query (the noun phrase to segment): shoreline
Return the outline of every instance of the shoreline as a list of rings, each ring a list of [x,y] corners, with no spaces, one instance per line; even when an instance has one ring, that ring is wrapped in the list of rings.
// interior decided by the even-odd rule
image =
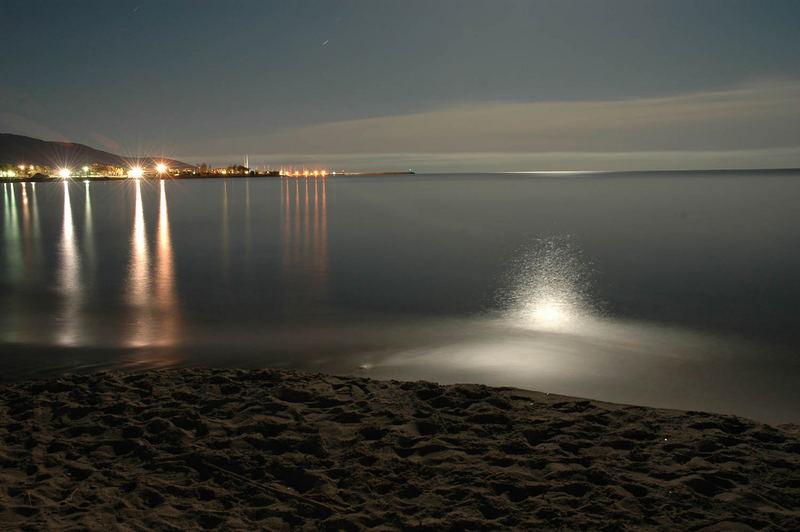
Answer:
[[[320,179],[326,179],[339,176],[372,176],[395,175],[417,175],[412,171],[399,171],[395,172],[376,171],[372,172],[339,172],[322,176],[308,176],[302,175],[298,176],[288,175],[283,176],[272,173],[265,173],[252,175],[246,174],[231,174],[227,175],[211,174],[181,175],[159,176],[126,177],[98,176],[72,176],[68,178],[56,177],[37,178],[33,177],[27,178],[2,178],[2,183],[44,183],[51,182],[58,183],[66,181],[139,181],[162,180],[205,179],[255,178]]]
[[[733,416],[629,406],[515,389],[469,384],[443,385],[427,382],[385,381],[291,371],[187,368],[86,374],[0,385],[0,460],[4,489],[0,510],[0,526],[119,528],[345,528],[496,529],[619,528],[800,529],[800,426],[771,426]]]

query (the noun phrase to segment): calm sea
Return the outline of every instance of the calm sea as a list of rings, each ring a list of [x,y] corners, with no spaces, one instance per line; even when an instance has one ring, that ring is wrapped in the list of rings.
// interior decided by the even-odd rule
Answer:
[[[377,377],[507,385],[627,403],[734,413],[772,422],[800,421],[800,171],[740,171],[714,172],[559,174],[479,174],[304,178],[3,184],[0,266],[0,377],[6,381],[101,369],[201,365],[291,368]]]

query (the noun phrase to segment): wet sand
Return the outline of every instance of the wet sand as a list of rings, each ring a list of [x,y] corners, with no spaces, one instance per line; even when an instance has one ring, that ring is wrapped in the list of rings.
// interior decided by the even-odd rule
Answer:
[[[800,530],[800,426],[769,426],[733,416],[624,406],[508,388],[374,380],[296,372],[201,369],[182,369],[133,373],[102,373],[0,386],[0,528],[125,530],[262,529],[617,529]]]

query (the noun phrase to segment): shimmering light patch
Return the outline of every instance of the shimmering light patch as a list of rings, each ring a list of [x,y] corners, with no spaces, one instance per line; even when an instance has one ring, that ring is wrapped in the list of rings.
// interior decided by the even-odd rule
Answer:
[[[592,174],[604,173],[604,171],[582,170],[539,170],[535,171],[523,171],[505,172],[503,173],[518,174],[529,174],[547,176],[576,176]]]
[[[538,241],[520,257],[515,267],[516,273],[512,274],[509,290],[510,294],[505,297],[509,304],[508,316],[511,321],[526,327],[545,330],[572,330],[592,313],[592,306],[588,297],[589,283],[588,269],[582,261],[579,250],[569,237],[554,237]]]

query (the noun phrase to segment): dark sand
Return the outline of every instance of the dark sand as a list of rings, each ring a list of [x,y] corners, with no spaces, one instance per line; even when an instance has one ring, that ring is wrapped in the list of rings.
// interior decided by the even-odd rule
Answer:
[[[469,385],[441,386],[427,382],[403,383],[291,372],[187,369],[130,374],[106,373],[0,387],[0,528],[121,530],[210,528],[248,530],[397,528],[450,529],[529,529],[800,530],[800,432],[796,426],[773,427],[730,416],[622,406],[511,389]]]

